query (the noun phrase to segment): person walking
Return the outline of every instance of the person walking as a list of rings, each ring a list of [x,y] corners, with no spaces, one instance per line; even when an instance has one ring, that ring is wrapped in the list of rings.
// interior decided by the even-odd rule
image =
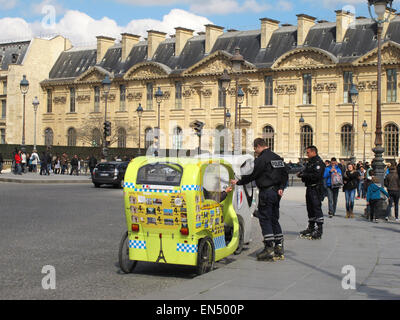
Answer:
[[[369,205],[370,209],[370,221],[373,222],[379,222],[376,218],[376,212],[378,208],[380,202],[383,200],[381,195],[382,193],[387,197],[385,198],[389,198],[390,196],[383,187],[379,185],[379,180],[376,176],[372,176],[372,183],[369,185],[367,193],[367,205]]]
[[[21,171],[22,173],[26,173],[27,161],[27,157],[26,153],[21,151],[21,155],[20,153],[21,159]]]
[[[89,168],[91,176],[92,177],[93,177],[93,173],[95,166],[96,168],[97,163],[97,159],[95,158],[93,154],[92,154],[90,158],[89,159]]]
[[[77,176],[79,176],[79,172],[78,169],[79,165],[79,161],[77,155],[73,155],[75,156],[71,159],[71,171],[70,175],[73,175],[74,170],[75,171]]]
[[[344,174],[343,177],[344,186],[343,187],[343,191],[345,192],[346,210],[346,218],[354,218],[354,212],[353,214],[355,196],[359,181],[359,173],[356,169],[355,165],[351,163],[347,165],[347,169]]]
[[[4,161],[2,154],[1,152],[0,155],[0,174],[2,174],[3,165]]]
[[[22,168],[21,164],[22,158],[22,153],[20,149],[17,154],[15,156],[14,161],[15,159],[16,173],[18,175],[22,175]]]
[[[399,221],[398,210],[399,201],[400,197],[400,180],[395,166],[391,166],[390,169],[389,174],[385,177],[384,182],[384,184],[387,189],[389,196],[390,196],[389,200],[389,204],[387,208],[386,216],[386,220],[389,220],[389,216],[391,215],[391,210],[394,204],[396,222],[397,221]]]
[[[37,166],[40,162],[39,154],[38,156],[37,150],[33,150],[31,157],[32,161],[32,171],[35,173],[37,173]]]
[[[68,157],[66,153],[63,153],[62,156],[61,160],[61,164],[62,168],[61,173],[63,176],[66,172],[68,175]]]
[[[288,173],[283,159],[268,148],[265,140],[261,138],[257,138],[254,142],[254,151],[259,156],[255,159],[253,172],[249,175],[244,176],[239,180],[231,180],[231,185],[247,185],[254,180],[259,190],[259,220],[262,231],[264,245],[264,249],[257,254],[257,260],[262,261],[271,261],[277,259],[283,259],[284,250],[283,241],[284,241],[282,229],[279,223],[279,213],[280,201],[284,191],[285,186],[288,180]]]
[[[41,156],[40,165],[40,175],[47,175],[47,157],[44,151]]]
[[[342,159],[339,164],[338,162],[337,164],[340,169],[342,173],[343,174],[346,170],[346,164],[344,160]]]
[[[52,171],[52,156],[50,152],[47,155],[47,173],[49,176]]]
[[[317,147],[313,146],[309,146],[306,150],[306,153],[309,160],[306,165],[305,169],[297,174],[305,184],[306,188],[306,202],[308,217],[308,228],[305,230],[300,232],[300,237],[308,239],[321,239],[323,232],[323,227],[324,219],[322,209],[322,204],[324,189],[324,174],[326,166],[325,164],[319,156]],[[318,228],[315,228],[316,224]]]
[[[361,199],[359,198],[365,199],[364,182],[364,181],[366,178],[366,171],[363,165],[361,163],[360,166],[358,170],[359,176],[359,180],[357,190],[357,200]]]
[[[57,175],[59,175],[61,170],[61,161],[59,156],[58,155],[55,161],[55,164],[54,169],[55,167],[54,173]]]
[[[337,159],[333,157],[329,166],[325,168],[325,170],[323,178],[326,179],[327,190],[329,203],[329,209],[328,214],[331,219],[336,213],[336,209],[338,198],[339,189],[343,186],[342,172],[337,163]]]

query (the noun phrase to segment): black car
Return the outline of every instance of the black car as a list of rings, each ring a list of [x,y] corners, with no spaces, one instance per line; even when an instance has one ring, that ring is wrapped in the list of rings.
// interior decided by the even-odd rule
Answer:
[[[120,162],[105,162],[97,164],[97,165],[93,172],[92,181],[95,187],[97,188],[104,184],[113,185],[114,187],[123,188],[124,184],[124,178],[126,170],[128,166],[129,162]]]

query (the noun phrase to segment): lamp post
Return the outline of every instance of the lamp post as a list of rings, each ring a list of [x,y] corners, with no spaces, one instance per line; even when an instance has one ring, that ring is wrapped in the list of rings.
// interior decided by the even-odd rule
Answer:
[[[238,123],[238,127],[239,135],[238,133],[239,139],[241,141],[239,141],[241,148],[243,147],[242,143],[242,139],[241,122],[241,107],[243,103],[245,94],[244,93],[241,87],[239,87],[239,89],[237,93],[238,105],[239,112]]]
[[[355,105],[358,99],[358,96],[359,94],[355,84],[353,83],[352,82],[351,87],[349,92],[352,104],[352,125],[351,130],[352,128],[351,135],[351,155],[350,162],[354,164],[356,159],[355,158],[354,152],[355,142],[354,135],[355,137],[354,123],[355,109]]]
[[[23,75],[23,78],[20,83],[20,89],[23,96],[23,120],[22,139],[21,150],[24,152],[26,152],[25,140],[25,108],[26,94],[28,93],[29,89],[29,82],[26,78],[26,75]]]
[[[32,103],[33,105],[35,117],[34,118],[34,149],[35,151],[37,147],[36,142],[36,136],[37,112],[39,105],[40,104],[38,99],[39,98],[35,97]]]
[[[139,155],[141,155],[141,121],[144,109],[143,111],[143,109],[141,105],[140,103],[136,111],[138,115],[139,123]]]
[[[234,54],[231,59],[232,67],[232,71],[234,72],[235,76],[236,87],[235,94],[235,140],[234,149],[236,154],[238,153],[239,141],[238,141],[240,136],[238,130],[239,117],[238,114],[239,109],[238,107],[239,99],[238,95],[239,89],[239,75],[242,71],[243,64],[245,60],[244,59],[242,55],[240,53],[240,48],[236,46],[235,50],[235,54]]]
[[[221,83],[222,88],[224,93],[224,98],[226,97],[226,94],[230,86],[231,80],[230,76],[228,75],[228,71],[225,69],[222,76],[219,79]],[[227,113],[226,100],[224,99],[224,129],[226,129],[227,125]]]
[[[383,187],[384,183],[384,178],[385,164],[382,156],[384,152],[382,136],[381,109],[381,75],[382,71],[381,60],[381,40],[383,28],[383,23],[388,22],[392,11],[392,6],[393,0],[368,0],[368,7],[371,18],[377,23],[378,56],[377,77],[377,109],[375,147],[372,151],[374,152],[373,167],[374,173]],[[386,216],[384,205],[383,204],[377,209],[376,217],[382,217]],[[374,17],[371,10],[371,6],[374,6],[375,13],[377,18]],[[389,16],[385,18],[386,9],[389,9]],[[389,4],[391,8],[387,8]]]
[[[158,156],[158,151],[160,148],[160,115],[160,110],[161,104],[163,97],[163,93],[160,87],[158,87],[158,89],[155,94],[156,101],[158,105],[158,125],[156,133],[157,141],[156,143],[157,147],[157,151],[155,152],[155,156]]]
[[[365,144],[366,132],[368,126],[366,121],[364,119],[363,125],[362,123],[362,127],[364,134],[364,142],[363,159],[363,163],[365,166],[366,160],[366,148]]]
[[[107,121],[107,105],[108,95],[110,91],[111,87],[111,81],[108,75],[107,74],[105,78],[102,82],[102,86],[105,96],[105,115],[104,124],[105,128],[104,129],[104,136],[103,151],[103,155],[106,160],[108,160],[108,145],[107,141],[108,133],[106,128],[110,128],[109,124]]]
[[[302,127],[305,121],[302,114],[301,115],[301,116],[299,120],[300,130],[300,144],[299,161],[300,165],[302,162],[303,151],[302,144],[303,139],[302,138]]]

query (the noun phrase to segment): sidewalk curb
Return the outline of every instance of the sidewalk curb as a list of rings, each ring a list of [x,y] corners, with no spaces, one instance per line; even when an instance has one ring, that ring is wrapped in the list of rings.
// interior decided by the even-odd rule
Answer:
[[[8,178],[4,178],[0,177],[0,182],[7,183],[11,183],[32,184],[92,184],[92,181],[88,179],[89,180],[33,180],[29,179],[23,180],[25,179]]]

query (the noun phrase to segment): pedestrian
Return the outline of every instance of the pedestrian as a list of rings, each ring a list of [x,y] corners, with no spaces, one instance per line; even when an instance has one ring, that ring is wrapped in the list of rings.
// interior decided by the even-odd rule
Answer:
[[[47,155],[47,173],[49,176],[52,171],[52,156],[50,152]]]
[[[288,179],[288,173],[283,159],[268,148],[265,140],[261,138],[257,138],[254,142],[254,152],[259,156],[255,159],[253,172],[250,175],[244,176],[239,180],[231,180],[231,185],[246,185],[254,180],[259,190],[259,204],[258,208],[259,214],[259,220],[262,231],[264,245],[264,249],[257,254],[257,260],[262,261],[270,261],[276,259],[283,259],[284,250],[283,241],[284,243],[283,233],[279,221],[279,213],[280,201],[283,195],[284,189]]]
[[[77,155],[73,155],[75,156],[71,159],[71,170],[70,175],[73,175],[74,170],[75,171],[77,176],[79,176],[78,168],[79,166],[79,161]]]
[[[40,175],[47,175],[47,171],[48,167],[47,159],[48,159],[45,152],[43,152],[41,156],[40,165],[41,166],[40,169]]]
[[[0,155],[0,175],[2,172],[4,160],[1,152]]]
[[[54,169],[55,167],[54,173],[57,175],[59,175],[61,170],[61,161],[59,156],[58,155],[55,161],[55,164]]]
[[[27,161],[27,156],[25,152],[21,152],[21,171],[22,173],[26,173]]]
[[[338,198],[339,189],[343,186],[342,172],[338,165],[336,158],[333,157],[329,166],[325,168],[324,177],[322,178],[326,179],[327,190],[329,203],[328,206],[329,207],[328,212],[330,218],[336,215],[336,209]]]
[[[389,195],[383,187],[379,184],[379,180],[376,176],[372,176],[372,183],[369,185],[367,193],[367,203],[370,207],[370,221],[373,222],[379,222],[376,218],[376,212],[379,206],[379,203],[384,200],[382,197],[382,192],[386,198],[387,198],[391,197]]]
[[[35,173],[37,173],[37,166],[40,162],[40,160],[39,156],[37,152],[37,150],[33,150],[31,157],[32,163],[32,171]]]
[[[309,160],[306,165],[304,170],[297,174],[305,184],[306,188],[306,202],[308,217],[308,228],[305,230],[300,232],[300,237],[308,239],[322,239],[324,219],[322,209],[322,204],[324,189],[324,174],[326,166],[325,164],[319,156],[317,147],[313,146],[309,146],[306,150],[306,153]],[[315,228],[316,224],[318,228]]]
[[[63,175],[67,172],[68,175],[68,157],[66,153],[63,153],[62,156],[61,160],[61,164],[62,168],[61,173]]]
[[[22,168],[21,164],[22,158],[22,153],[20,149],[17,154],[16,153],[14,160],[15,158],[16,174],[18,175],[22,175]]]
[[[384,184],[387,189],[388,193],[390,197],[389,200],[389,204],[387,208],[386,216],[386,220],[389,220],[389,216],[391,215],[391,210],[394,204],[396,222],[397,221],[399,221],[398,211],[398,207],[400,195],[400,180],[395,166],[391,166],[390,169],[389,174],[385,177]]]
[[[359,200],[360,198],[365,199],[364,185],[364,181],[366,177],[366,172],[364,167],[361,163],[358,170],[359,175],[359,179],[357,189],[357,195],[356,199]]]
[[[353,214],[355,196],[359,181],[359,173],[356,169],[355,165],[351,163],[347,165],[347,169],[344,174],[343,177],[344,186],[343,187],[343,191],[345,192],[346,210],[346,218],[354,218],[354,212]]]
[[[89,166],[91,177],[93,177],[93,173],[94,169],[95,168],[97,164],[97,160],[94,156],[93,153],[89,159]]]
[[[346,164],[344,160],[342,159],[339,164],[337,164],[340,169],[342,173],[342,176],[343,174],[346,170]]]

